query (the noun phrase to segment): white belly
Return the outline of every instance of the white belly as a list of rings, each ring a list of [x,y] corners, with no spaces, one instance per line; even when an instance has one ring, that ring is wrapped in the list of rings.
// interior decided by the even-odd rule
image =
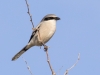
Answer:
[[[49,41],[54,34],[56,29],[56,23],[52,22],[48,21],[50,22],[45,22],[45,24],[41,25],[40,31],[38,32],[40,32],[40,36],[43,43],[45,43]]]

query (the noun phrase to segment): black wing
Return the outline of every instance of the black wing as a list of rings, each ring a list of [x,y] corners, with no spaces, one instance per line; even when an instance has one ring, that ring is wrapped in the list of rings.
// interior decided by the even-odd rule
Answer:
[[[33,31],[28,43],[29,43],[34,36],[37,31],[36,29],[35,31]]]
[[[32,32],[32,34],[28,43],[29,43],[36,33],[38,28],[40,27],[40,23],[36,28],[36,30]]]

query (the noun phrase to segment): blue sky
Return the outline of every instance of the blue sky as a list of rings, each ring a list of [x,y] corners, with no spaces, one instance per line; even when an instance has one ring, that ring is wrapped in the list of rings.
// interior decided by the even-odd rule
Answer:
[[[47,0],[28,0],[28,2],[30,6],[30,11],[32,15],[34,24],[35,26],[39,24],[40,21],[45,15],[50,14],[55,14],[61,18],[61,20],[57,22],[57,29],[55,34],[51,40],[46,45],[50,46],[49,51],[50,60],[53,67],[53,68],[57,74],[57,75],[63,75],[66,69],[67,69],[74,64],[77,59],[78,53],[82,54],[81,55],[80,58],[81,58],[77,65],[71,70],[69,71],[69,75],[100,75],[100,0]],[[12,57],[26,45],[29,39],[32,32],[32,26],[29,17],[27,13],[27,9],[26,4],[24,0],[1,0],[0,3],[0,42],[1,40],[0,49],[0,75],[30,75],[29,71],[27,70],[26,65],[22,58],[22,56],[26,59],[34,75],[51,75],[51,72],[49,68],[48,64],[46,60],[46,55],[44,51],[43,50],[43,46],[41,50],[39,47],[33,47],[19,58],[19,59],[15,61],[11,61]],[[59,74],[59,70],[62,66],[64,67],[60,70],[60,74]]]

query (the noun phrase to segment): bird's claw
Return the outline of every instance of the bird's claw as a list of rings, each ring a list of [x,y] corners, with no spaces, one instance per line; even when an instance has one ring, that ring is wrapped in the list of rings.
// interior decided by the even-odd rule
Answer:
[[[48,46],[44,45],[44,51],[47,51],[48,50]]]

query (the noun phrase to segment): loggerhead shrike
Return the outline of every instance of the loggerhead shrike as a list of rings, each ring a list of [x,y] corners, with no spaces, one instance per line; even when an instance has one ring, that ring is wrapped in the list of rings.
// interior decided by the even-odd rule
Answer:
[[[23,49],[19,51],[12,59],[12,61],[16,60],[17,59],[25,52],[30,48],[33,46],[41,46],[49,41],[54,34],[56,30],[56,21],[59,20],[60,20],[60,18],[53,14],[49,14],[47,15],[43,18],[39,24],[40,25],[37,25],[34,31],[33,31],[29,41],[27,45],[23,48],[21,48]]]

